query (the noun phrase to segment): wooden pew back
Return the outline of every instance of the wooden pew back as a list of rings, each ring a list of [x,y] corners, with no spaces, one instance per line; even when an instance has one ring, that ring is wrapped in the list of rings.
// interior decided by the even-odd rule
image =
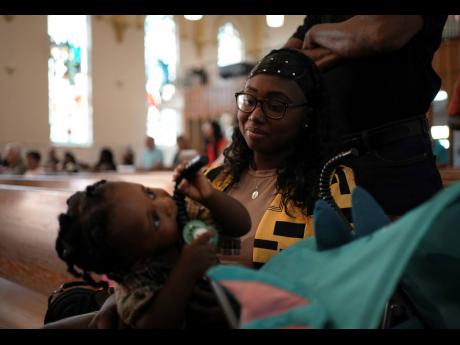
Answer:
[[[0,184],[7,185],[15,185],[66,190],[75,191],[84,190],[89,185],[103,179],[110,181],[123,181],[143,184],[151,187],[162,188],[172,194],[174,185],[172,179],[172,171],[159,171],[159,172],[123,174],[121,173],[98,173],[86,174],[64,175],[49,175],[31,176],[9,175],[0,175]]]
[[[20,186],[0,185],[0,276],[21,285],[44,294],[48,295],[64,282],[76,279],[66,272],[67,266],[58,258],[54,247],[58,229],[57,216],[66,210],[66,200],[72,193],[67,191],[51,190]]]

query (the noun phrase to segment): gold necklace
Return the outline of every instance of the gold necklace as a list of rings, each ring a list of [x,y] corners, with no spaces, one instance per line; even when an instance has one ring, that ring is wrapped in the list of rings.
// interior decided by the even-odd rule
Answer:
[[[253,191],[251,196],[252,200],[254,200],[258,197],[259,193],[258,192],[258,188],[259,184],[257,184],[254,191]]]
[[[254,189],[251,194],[251,199],[254,200],[259,196],[259,193],[258,188],[262,183],[264,181],[271,177],[276,175],[277,174],[267,175],[265,174],[261,176],[254,176],[254,175],[252,176],[256,178],[254,179],[261,179],[256,185]]]

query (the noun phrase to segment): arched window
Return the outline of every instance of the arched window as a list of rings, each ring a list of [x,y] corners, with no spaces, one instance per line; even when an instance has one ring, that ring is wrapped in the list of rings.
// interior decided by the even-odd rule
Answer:
[[[50,138],[52,143],[65,144],[88,145],[92,144],[92,108],[89,102],[90,96],[89,55],[90,43],[89,36],[89,18],[85,15],[49,15],[48,20],[48,33],[50,45],[50,54],[48,62]]]
[[[145,21],[145,46],[146,80],[147,104],[148,109],[147,116],[147,135],[154,137],[157,144],[167,146],[174,146],[181,122],[179,113],[172,109],[165,109],[161,102],[168,101],[173,97],[175,90],[173,83],[176,78],[176,69],[178,53],[176,33],[176,25],[172,15],[148,15]]]
[[[217,39],[218,45],[218,54],[217,63],[219,67],[220,67],[240,62],[243,60],[243,47],[239,32],[229,21],[220,27],[218,31]]]

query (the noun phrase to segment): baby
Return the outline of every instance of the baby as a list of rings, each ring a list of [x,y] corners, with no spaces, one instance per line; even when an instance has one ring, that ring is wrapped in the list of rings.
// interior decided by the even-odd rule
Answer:
[[[163,190],[132,183],[100,181],[90,186],[83,192],[77,192],[67,200],[68,212],[59,216],[60,229],[56,243],[56,247],[59,257],[67,263],[70,272],[91,282],[90,272],[105,274],[117,283],[115,289],[115,297],[118,313],[123,323],[133,328],[173,328],[184,327],[185,311],[193,289],[210,267],[218,263],[215,246],[210,243],[211,233],[206,232],[181,249],[181,230],[177,224],[177,206],[171,196]],[[203,173],[197,173],[193,181],[184,180],[178,185],[185,195],[209,209],[221,233],[227,236],[240,237],[249,231],[251,225],[249,215],[244,206],[231,197],[214,189]],[[173,178],[177,179],[184,166],[180,165]]]

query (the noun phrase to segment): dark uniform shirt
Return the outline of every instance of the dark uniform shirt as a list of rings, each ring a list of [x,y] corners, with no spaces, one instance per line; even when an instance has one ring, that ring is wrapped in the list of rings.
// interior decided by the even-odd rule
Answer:
[[[424,16],[423,28],[409,40],[405,46],[398,50],[373,57],[367,57],[342,60],[332,68],[324,73],[325,81],[330,95],[331,109],[334,115],[335,122],[343,134],[354,133],[382,125],[390,122],[423,114],[427,112],[431,103],[439,89],[441,84],[441,80],[432,67],[432,59],[441,42],[442,32],[447,16]],[[299,26],[293,37],[303,40],[306,32],[315,24],[341,22],[353,17],[350,15],[310,15],[305,18],[303,25]]]

